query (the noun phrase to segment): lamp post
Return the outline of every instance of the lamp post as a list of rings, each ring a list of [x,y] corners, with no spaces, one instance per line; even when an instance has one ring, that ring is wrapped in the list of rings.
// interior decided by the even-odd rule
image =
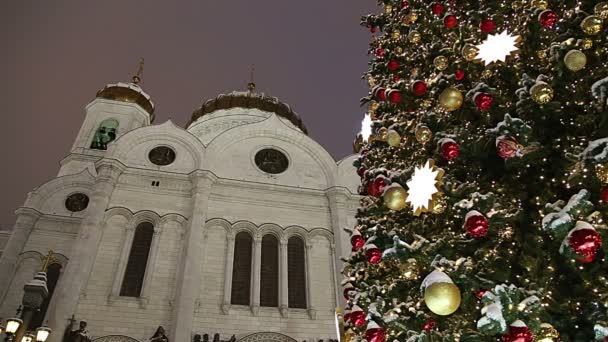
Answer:
[[[31,332],[28,332],[22,337],[21,342],[33,342],[34,336]]]
[[[6,336],[5,338],[5,342],[13,342],[16,333],[19,329],[21,326],[23,322],[21,319],[17,318],[11,318],[7,320],[6,325],[5,332]],[[18,316],[20,312],[20,307],[17,312],[17,316]]]
[[[36,342],[46,342],[46,341],[50,334],[51,333],[51,329],[45,324],[43,326],[38,328],[36,332]]]

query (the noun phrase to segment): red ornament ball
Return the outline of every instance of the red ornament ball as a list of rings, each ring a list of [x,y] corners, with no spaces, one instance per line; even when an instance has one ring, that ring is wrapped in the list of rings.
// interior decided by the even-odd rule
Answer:
[[[579,256],[579,260],[584,263],[589,263],[594,261],[598,252],[602,245],[602,240],[600,234],[595,229],[589,228],[584,228],[573,231],[569,236],[568,243],[571,249]]]
[[[375,26],[370,26],[370,32],[372,33],[376,33],[376,29],[377,30]]]
[[[389,102],[393,103],[394,104],[400,103],[402,99],[402,95],[400,91],[398,90],[391,90],[388,95]]]
[[[382,48],[377,48],[375,51],[375,55],[378,57],[382,57],[384,54],[385,50]]]
[[[439,16],[443,13],[444,7],[444,5],[440,3],[433,3],[431,7],[432,13],[437,16]]]
[[[354,288],[352,287],[348,287],[343,290],[343,295],[346,300],[349,300],[350,298],[349,292],[354,290]],[[346,314],[344,318],[346,321],[347,319]]]
[[[600,201],[604,202],[608,202],[608,187],[603,187],[600,191]]]
[[[486,289],[479,289],[474,292],[476,297],[479,299],[480,299],[489,291]]]
[[[366,170],[366,168],[362,166],[357,169],[357,173],[361,179],[362,178],[363,178],[365,174]]]
[[[444,25],[445,27],[450,29],[456,27],[458,24],[458,20],[455,15],[449,14],[443,18]]]
[[[502,337],[502,342],[530,342],[534,341],[534,337],[532,333],[528,327],[524,326],[510,326],[507,334]]]
[[[399,80],[400,82],[400,77],[398,76],[394,76],[393,79],[393,80],[396,84]]]
[[[376,92],[376,97],[379,99],[377,100],[384,101],[386,98],[386,90],[383,88],[378,88]]]
[[[366,338],[368,342],[384,342],[385,340],[385,332],[383,328],[377,327],[379,328],[371,328],[366,330]]]
[[[483,92],[479,92],[474,95],[474,102],[476,106],[479,110],[487,110],[492,106],[493,100],[493,96],[490,94]]]
[[[480,30],[485,33],[490,33],[494,31],[495,27],[495,22],[491,19],[485,19],[481,21],[480,26]]]
[[[388,64],[388,66],[389,70],[394,71],[398,69],[399,67],[399,62],[395,60],[391,60]]]
[[[382,252],[376,247],[371,247],[366,250],[366,255],[367,259],[371,264],[375,264],[379,263],[382,257]]]
[[[386,181],[384,177],[377,177],[376,179],[368,183],[367,188],[367,193],[371,196],[376,197],[380,197],[382,194],[386,185]]]
[[[417,96],[421,96],[425,94],[427,90],[427,86],[425,82],[418,80],[419,81],[415,81],[412,85],[412,91],[413,95]]]
[[[443,157],[449,160],[451,160],[457,158],[459,154],[459,145],[454,141],[450,139],[450,140],[446,141],[441,144],[441,153]]]
[[[505,136],[499,136],[496,140],[496,146],[499,156],[504,159],[508,159],[512,158],[516,156],[521,156],[521,145],[513,138]]]
[[[357,311],[352,311],[350,314],[350,319],[351,323],[357,327],[362,327],[366,322],[366,318],[367,314],[362,310],[355,310]]]
[[[356,234],[358,235],[353,235],[351,238],[351,244],[354,250],[358,250],[362,248],[365,244],[365,240],[363,238],[360,234]]]
[[[471,211],[466,215],[465,220],[465,228],[468,233],[474,238],[478,238],[485,237],[489,230],[489,223],[486,217],[480,213],[476,211]]]
[[[465,75],[465,72],[463,70],[459,69],[457,69],[454,74],[456,80],[460,81],[464,79]]]
[[[545,27],[551,27],[557,22],[558,18],[557,14],[551,10],[544,10],[544,11],[540,13],[538,19],[541,25]]]
[[[402,0],[401,7],[405,9],[406,8],[408,8],[410,4],[408,0],[404,0],[403,2]]]
[[[437,325],[436,321],[434,319],[430,318],[425,324],[423,327],[423,330],[428,331],[435,329]]]

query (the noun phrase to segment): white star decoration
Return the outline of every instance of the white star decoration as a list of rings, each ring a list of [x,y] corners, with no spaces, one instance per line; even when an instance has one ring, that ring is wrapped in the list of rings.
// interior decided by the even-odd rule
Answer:
[[[362,135],[363,140],[367,142],[372,133],[372,129],[371,128],[372,122],[371,118],[369,114],[365,114],[365,116],[362,122],[362,126],[360,134]]]
[[[417,166],[410,180],[406,184],[408,188],[408,196],[406,201],[410,203],[416,216],[420,215],[423,212],[428,211],[433,201],[435,195],[439,194],[439,189],[436,187],[439,185],[444,173],[442,169],[436,168],[434,165],[434,161],[428,160],[424,166]]]
[[[481,59],[486,65],[488,65],[494,62],[505,62],[506,58],[518,50],[517,45],[521,37],[511,35],[506,30],[501,33],[494,35],[488,35],[487,39],[481,44],[476,46],[478,49],[477,59]]]

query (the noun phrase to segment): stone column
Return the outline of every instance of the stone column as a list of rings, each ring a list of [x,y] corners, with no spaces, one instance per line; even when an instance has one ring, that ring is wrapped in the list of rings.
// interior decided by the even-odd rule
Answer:
[[[224,314],[228,314],[231,306],[231,297],[232,279],[234,258],[235,236],[233,232],[229,232],[227,235],[227,251],[225,267],[224,284],[224,294],[223,298],[222,311]]]
[[[343,188],[331,188],[325,192],[329,202],[331,218],[331,225],[334,236],[335,249],[334,258],[334,266],[338,273],[342,271],[343,263],[340,257],[348,257],[350,254],[350,243],[348,235],[343,229],[347,227],[348,207],[349,201],[351,201],[353,195],[347,190]],[[336,302],[339,306],[343,307],[345,304],[343,297],[339,295],[339,283],[336,283]],[[352,229],[354,227],[348,227]]]
[[[306,274],[305,285],[306,289],[307,309],[308,314],[311,319],[316,319],[316,310],[312,303],[313,303],[312,294],[312,281],[311,277],[312,273],[311,267],[312,263],[312,250],[313,244],[307,241],[305,247],[305,270]]]
[[[288,317],[288,297],[288,240],[283,237],[280,241],[280,296],[279,309],[282,316],[286,318]]]
[[[0,304],[4,302],[4,298],[8,290],[9,285],[14,275],[19,257],[20,253],[22,253],[30,234],[35,224],[40,217],[42,213],[30,208],[23,207],[16,210],[17,219],[10,237],[0,258]]]
[[[198,299],[200,286],[202,279],[202,270],[201,265],[203,252],[204,228],[206,220],[209,199],[213,183],[217,180],[217,177],[208,171],[197,170],[190,174],[192,204],[191,213],[185,234],[182,255],[176,281],[177,286],[173,309],[171,336],[170,341],[190,341],[194,315]]]
[[[69,261],[53,295],[58,297],[52,312],[48,315],[50,327],[55,331],[63,331],[70,317],[75,313],[80,296],[85,291],[87,282],[95,261],[99,242],[101,238],[105,213],[116,184],[120,175],[126,167],[118,161],[102,159],[96,166],[98,174],[96,178],[93,191],[90,197],[88,209],[79,229],[78,235],[73,242],[69,257]],[[48,342],[59,342],[62,338],[61,334],[51,334]]]
[[[336,268],[336,263],[334,262],[331,266],[332,277],[334,290],[335,299],[335,303],[333,304],[337,307],[341,305],[337,300],[341,297],[339,292],[340,284],[339,279]],[[331,242],[330,247],[330,260],[335,260],[336,256],[335,249],[335,244]]]
[[[253,255],[254,253],[253,266],[253,276],[252,293],[251,310],[254,316],[258,316],[260,305],[260,292],[261,270],[261,247],[262,237],[257,235],[254,239],[254,248]]]

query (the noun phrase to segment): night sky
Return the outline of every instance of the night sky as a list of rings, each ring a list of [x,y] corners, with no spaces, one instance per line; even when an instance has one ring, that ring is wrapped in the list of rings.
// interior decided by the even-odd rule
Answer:
[[[0,215],[0,227],[7,228],[14,224],[14,210],[23,204],[27,192],[53,178],[58,171],[59,161],[67,155],[84,118],[84,107],[105,84],[129,80],[136,70],[139,56],[146,59],[142,86],[156,104],[156,125],[170,119],[183,127],[193,111],[207,99],[232,90],[245,90],[251,65],[255,63],[257,90],[277,97],[289,104],[300,114],[312,137],[338,159],[351,153],[354,136],[359,130],[363,113],[358,100],[366,94],[367,88],[361,77],[367,66],[367,51],[370,33],[358,25],[360,17],[375,10],[375,0],[296,0],[136,1],[115,0],[93,1],[19,1],[0,1],[0,39],[4,44],[0,58],[0,85],[2,165]]]

